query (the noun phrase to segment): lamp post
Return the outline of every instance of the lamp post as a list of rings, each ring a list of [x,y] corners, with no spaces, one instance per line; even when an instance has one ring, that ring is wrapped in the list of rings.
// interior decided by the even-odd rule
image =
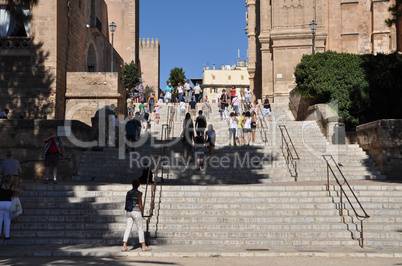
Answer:
[[[312,54],[315,54],[315,32],[317,27],[317,23],[313,20],[312,21],[309,25],[310,25],[310,28],[312,32]]]
[[[109,30],[111,31],[112,35],[112,40],[111,45],[112,43],[111,58],[111,72],[113,72],[114,68],[114,46],[113,48],[114,44],[114,33],[116,30],[117,25],[113,22],[109,25]]]

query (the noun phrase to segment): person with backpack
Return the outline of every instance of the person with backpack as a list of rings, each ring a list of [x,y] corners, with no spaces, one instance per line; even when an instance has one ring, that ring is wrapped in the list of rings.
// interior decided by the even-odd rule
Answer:
[[[208,96],[205,96],[204,98],[204,102],[202,107],[202,111],[203,111],[205,117],[209,120],[210,118],[210,113],[212,113],[212,109],[211,105],[208,100]]]
[[[137,189],[140,185],[139,179],[133,179],[132,184],[132,189],[127,192],[125,206],[127,222],[126,225],[126,229],[124,234],[122,252],[128,251],[127,243],[134,221],[135,221],[137,227],[138,237],[142,247],[142,251],[149,251],[153,249],[146,245],[145,242],[143,226],[143,215],[144,211],[142,201],[142,193]]]
[[[148,99],[149,111],[151,115],[151,120],[153,120],[153,117],[154,107],[157,102],[157,97],[156,99],[155,93],[152,93],[152,97],[151,95]]]
[[[148,104],[145,104],[141,111],[141,116],[144,118],[143,123],[143,127],[145,131],[146,132],[147,132],[149,120],[150,120],[149,117],[150,116],[149,113],[150,111],[148,107]]]
[[[49,179],[50,169],[53,165],[53,184],[57,184],[57,168],[59,164],[59,155],[64,159],[65,151],[64,144],[62,140],[56,133],[55,129],[52,128],[48,130],[48,137],[44,139],[45,145],[41,158],[45,159],[45,164],[46,170],[44,183],[48,185]]]

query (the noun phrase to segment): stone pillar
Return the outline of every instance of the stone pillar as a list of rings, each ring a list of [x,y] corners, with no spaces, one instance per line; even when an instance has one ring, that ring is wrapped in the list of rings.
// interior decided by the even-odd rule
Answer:
[[[260,17],[261,19],[261,33],[259,36],[259,41],[261,45],[261,98],[263,98],[267,95],[269,95],[270,99],[274,101],[274,94],[273,71],[273,57],[271,43],[271,39],[270,32],[272,28],[272,7],[270,1],[261,1]]]
[[[256,0],[246,0],[246,4],[248,8],[247,19],[247,26],[246,31],[248,38],[249,56],[248,54],[249,60],[249,64],[248,68],[250,81],[250,87],[251,91],[255,94],[255,76],[257,65],[257,41],[256,30],[257,26],[256,13]]]

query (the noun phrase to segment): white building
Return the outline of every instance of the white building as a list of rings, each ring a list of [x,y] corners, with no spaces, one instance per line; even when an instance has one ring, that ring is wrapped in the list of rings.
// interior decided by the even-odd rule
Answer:
[[[237,95],[240,96],[240,91],[250,86],[249,78],[249,74],[247,70],[247,61],[238,61],[238,64],[233,66],[227,65],[222,65],[220,69],[216,69],[214,64],[211,70],[209,67],[204,67],[202,87],[204,98],[206,94],[210,102],[213,103],[217,103],[223,89],[225,89],[230,96],[230,90],[232,86],[235,86]]]

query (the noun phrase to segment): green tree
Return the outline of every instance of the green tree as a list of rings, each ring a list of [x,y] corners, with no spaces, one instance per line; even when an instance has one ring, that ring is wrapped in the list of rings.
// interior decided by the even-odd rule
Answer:
[[[402,56],[396,52],[388,55],[381,54],[375,55],[368,54],[364,55],[360,55],[331,52],[329,51],[324,53],[320,53],[313,55],[304,55],[301,61],[296,67],[295,74],[298,92],[303,96],[308,96],[311,100],[312,104],[333,102],[338,100],[338,114],[345,119],[347,129],[353,130],[357,125],[380,119],[394,119],[402,117],[402,109],[400,103],[402,95]]]
[[[338,114],[345,119],[348,129],[352,129],[360,123],[359,119],[361,112],[365,110],[364,106],[367,104],[368,98],[367,92],[368,88],[368,82],[366,79],[364,69],[360,67],[362,60],[361,56],[353,54],[330,52],[326,52],[313,55],[304,55],[300,63],[296,66],[295,74],[298,91],[302,96],[306,96],[312,99],[312,104],[323,103],[328,103],[334,101],[338,101]]]
[[[138,65],[133,62],[135,61],[131,61],[129,64],[125,63],[122,73],[122,82],[126,89],[128,91],[141,83],[141,73],[139,70]]]
[[[176,67],[171,70],[169,80],[165,83],[171,83],[171,85],[175,88],[177,87],[178,83],[181,83],[182,85],[185,83],[186,79],[185,73],[182,68],[181,68]]]

